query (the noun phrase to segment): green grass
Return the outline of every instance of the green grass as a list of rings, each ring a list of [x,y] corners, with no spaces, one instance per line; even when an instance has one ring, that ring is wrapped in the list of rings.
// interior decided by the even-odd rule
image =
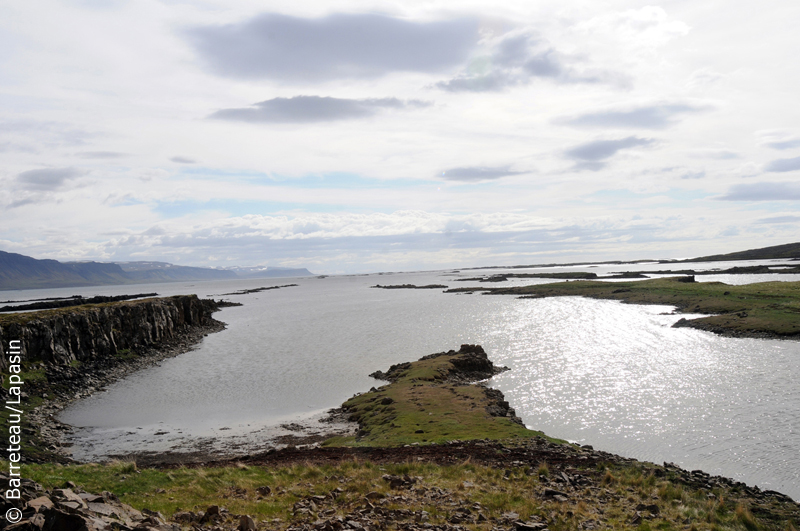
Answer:
[[[20,398],[20,404],[7,404],[7,405],[23,412],[20,416],[20,426],[23,431],[21,435],[21,451],[24,456],[37,457],[51,456],[50,452],[36,444],[38,440],[30,423],[28,413],[35,408],[44,403],[44,398],[29,394],[24,398]],[[46,380],[45,367],[40,363],[34,363],[22,362],[22,371],[18,374],[24,383],[21,387],[23,392],[28,393],[28,386],[34,382]],[[4,427],[4,432],[9,435],[8,427],[12,424],[8,420],[13,413],[15,420],[17,415],[7,407],[3,407],[0,411],[0,425]],[[10,388],[9,375],[3,374],[2,385],[6,390]],[[16,401],[17,396],[11,396],[10,400]]]
[[[38,438],[38,434],[29,421],[29,412],[35,408],[43,404],[45,400],[41,397],[28,395],[28,397],[21,400],[21,404],[10,406],[23,411],[20,425],[23,432],[21,436],[21,452],[26,458],[41,459],[52,459],[56,458],[52,452],[42,446]],[[13,414],[16,419],[16,414],[4,407],[0,412],[0,425],[6,428],[2,431],[8,436],[9,432],[7,427],[11,425],[8,418]]]
[[[89,304],[60,308],[17,313],[0,314],[0,327],[5,327],[14,324],[23,325],[29,322],[39,320],[75,313],[88,312],[99,308],[122,305],[133,305],[161,299],[167,299],[172,297],[150,297],[152,298]]]
[[[171,470],[139,469],[131,462],[116,462],[105,465],[25,465],[22,474],[48,488],[58,488],[70,480],[89,492],[110,491],[135,508],[159,511],[168,517],[180,510],[204,511],[210,505],[224,506],[232,513],[249,514],[272,529],[285,529],[289,523],[313,522],[319,515],[292,515],[294,503],[313,495],[324,496],[339,488],[339,494],[320,503],[320,509],[344,516],[363,507],[366,493],[376,492],[386,496],[383,508],[429,511],[432,525],[443,525],[457,506],[475,506],[488,519],[498,518],[508,512],[516,512],[521,520],[540,519],[553,531],[575,530],[588,520],[602,522],[601,528],[620,529],[773,530],[790,530],[797,526],[796,505],[773,502],[761,502],[739,497],[735,491],[724,488],[713,488],[714,499],[708,497],[709,492],[678,484],[669,477],[654,477],[652,465],[636,463],[573,471],[590,478],[591,483],[574,491],[568,502],[545,501],[541,495],[544,488],[554,484],[541,482],[537,474],[527,474],[523,466],[506,470],[470,463],[445,466],[413,462],[377,465],[370,462],[349,461],[326,465],[306,464],[277,467],[247,466],[242,465],[216,468],[180,468]],[[420,478],[416,486],[425,490],[442,489],[444,496],[437,501],[408,490],[393,492],[382,478],[383,474],[406,475]],[[638,504],[657,505],[660,513],[636,526],[630,524]],[[496,523],[489,521],[466,526],[472,531],[490,531]],[[262,497],[255,490],[264,486],[270,487],[272,493]]]
[[[616,282],[584,281],[546,284],[508,288],[458,288],[449,292],[468,291],[483,291],[490,294],[506,294],[527,297],[581,296],[593,298],[618,300],[634,304],[663,304],[677,307],[680,312],[704,314],[709,316],[688,321],[691,326],[733,335],[755,335],[760,333],[786,337],[800,335],[800,282],[769,282],[735,286],[717,282],[680,282],[674,277],[631,282]]]
[[[530,430],[503,417],[493,417],[485,410],[488,402],[482,386],[458,384],[446,380],[447,374],[454,368],[451,362],[452,356],[440,356],[414,362],[401,372],[393,382],[376,390],[354,396],[343,404],[353,420],[358,422],[361,429],[357,437],[337,437],[327,440],[325,445],[394,446],[416,443],[438,443],[454,440],[491,439],[495,440],[544,436],[541,432]]]
[[[131,361],[139,358],[135,351],[130,350],[132,349],[126,348],[128,349],[121,349],[116,352],[115,356],[118,361]]]
[[[46,374],[44,366],[40,362],[30,363],[22,362],[22,371],[19,375],[23,382],[29,382],[42,381],[46,380]],[[3,388],[8,389],[10,385],[8,378],[9,375],[3,375],[2,384]]]

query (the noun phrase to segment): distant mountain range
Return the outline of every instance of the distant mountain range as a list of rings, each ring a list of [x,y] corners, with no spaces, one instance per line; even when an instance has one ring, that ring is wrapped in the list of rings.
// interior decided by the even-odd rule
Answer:
[[[288,268],[260,267],[217,269],[173,265],[165,262],[118,262],[114,263],[92,262],[62,262],[47,259],[41,260],[19,254],[0,251],[0,290],[91,286],[100,285],[151,283],[163,282],[234,279],[239,278],[264,278],[314,276],[305,268],[292,269]]]
[[[233,267],[220,269],[180,266],[164,262],[135,261],[131,262],[62,262],[47,259],[41,260],[19,254],[0,251],[0,290],[91,286],[100,285],[154,283],[163,282],[263,278],[314,276],[306,268],[254,267]],[[680,261],[691,262],[781,259],[800,259],[800,242],[724,254],[707,256]]]

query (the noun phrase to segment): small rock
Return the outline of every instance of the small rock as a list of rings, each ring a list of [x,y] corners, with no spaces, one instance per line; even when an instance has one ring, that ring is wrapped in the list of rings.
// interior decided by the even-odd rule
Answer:
[[[660,512],[658,505],[654,504],[647,505],[645,504],[639,504],[636,508],[637,511],[647,511],[654,515],[658,515]]]
[[[186,511],[178,512],[173,514],[172,519],[174,521],[183,524],[187,524],[187,525],[192,523],[197,519],[194,513]]]
[[[546,528],[547,526],[546,524],[538,522],[523,522],[519,521],[515,523],[515,529],[518,531],[540,531]]]
[[[254,519],[247,515],[242,515],[239,522],[238,531],[256,531],[256,525]]]
[[[37,513],[42,511],[44,509],[49,509],[53,508],[53,504],[49,497],[45,496],[41,496],[31,500],[27,502],[28,507],[34,509]]]
[[[157,511],[153,511],[146,508],[143,508],[141,512],[146,515],[152,518],[157,519],[162,524],[165,520],[163,514]]]
[[[553,489],[545,488],[543,495],[546,498],[553,498],[559,501],[568,501],[569,495],[563,492]]]

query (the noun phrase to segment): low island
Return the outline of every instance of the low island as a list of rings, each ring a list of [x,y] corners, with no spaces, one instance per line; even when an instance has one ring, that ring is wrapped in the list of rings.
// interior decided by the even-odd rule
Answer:
[[[616,300],[633,304],[652,304],[674,306],[678,313],[695,314],[707,314],[703,317],[679,320],[675,326],[686,326],[733,337],[778,338],[800,338],[800,282],[770,282],[739,285],[730,285],[719,282],[696,282],[694,276],[681,276],[646,280],[617,282],[587,281],[562,282],[502,288],[486,287],[468,287],[449,289],[446,293],[482,293],[496,295],[511,295],[531,299],[561,296],[579,296],[600,299]]]

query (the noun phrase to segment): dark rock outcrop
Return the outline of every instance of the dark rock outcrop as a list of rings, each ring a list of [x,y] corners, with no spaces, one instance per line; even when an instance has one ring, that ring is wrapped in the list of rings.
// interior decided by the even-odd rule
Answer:
[[[447,380],[468,383],[487,379],[502,372],[509,370],[509,367],[498,367],[493,364],[484,350],[481,345],[473,345],[465,344],[460,347],[459,351],[451,351],[433,354],[419,358],[422,360],[431,359],[442,356],[454,356],[450,361],[453,367],[448,375]]]
[[[143,531],[180,531],[180,524],[167,523],[160,513],[147,510],[139,511],[127,504],[121,502],[118,497],[108,491],[99,495],[88,493],[73,485],[60,489],[44,490],[41,485],[29,480],[22,480],[19,500],[8,500],[0,494],[1,507],[4,516],[0,517],[0,527],[9,530],[39,531],[43,530],[108,531],[121,529]],[[8,480],[5,476],[0,475],[0,479]],[[19,511],[14,515],[14,509]]]
[[[117,354],[124,350],[150,346],[174,337],[186,328],[205,325],[212,321],[211,314],[219,308],[213,300],[201,300],[195,295],[159,298],[105,305],[80,307],[64,311],[46,312],[10,315],[0,321],[0,342],[4,350],[8,351],[10,340],[21,340],[23,359],[28,363],[40,361],[56,365],[69,365],[76,361],[84,362]],[[0,357],[0,369],[6,370],[7,360]]]
[[[489,402],[485,408],[486,412],[493,417],[504,417],[520,425],[524,425],[522,419],[516,415],[514,408],[511,408],[508,402],[504,399],[504,395],[501,391],[487,387],[483,390]]]
[[[20,347],[22,364],[18,364],[14,356],[0,356],[0,369],[7,372],[11,361],[18,368],[23,367],[21,393],[15,393],[22,401],[22,429],[26,446],[23,462],[65,462],[71,459],[70,443],[64,439],[72,428],[56,420],[58,413],[72,401],[88,396],[130,373],[150,366],[164,359],[187,352],[207,334],[224,329],[224,324],[212,318],[212,313],[220,307],[219,303],[191,295],[133,301],[0,316],[0,339],[4,352],[11,352],[10,343]],[[0,401],[9,398],[12,390],[0,386]],[[37,405],[28,400],[31,395],[45,400]],[[21,404],[19,399],[11,403]]]
[[[493,364],[486,353],[480,345],[463,344],[458,351],[452,350],[423,356],[420,361],[432,359],[444,356],[452,356],[451,363],[453,367],[446,377],[447,381],[463,383],[469,383],[490,378],[495,375],[508,370],[508,367],[498,367]],[[392,365],[387,372],[379,371],[372,372],[369,376],[380,380],[394,382],[401,376],[403,372],[411,367],[410,361],[398,364]]]

